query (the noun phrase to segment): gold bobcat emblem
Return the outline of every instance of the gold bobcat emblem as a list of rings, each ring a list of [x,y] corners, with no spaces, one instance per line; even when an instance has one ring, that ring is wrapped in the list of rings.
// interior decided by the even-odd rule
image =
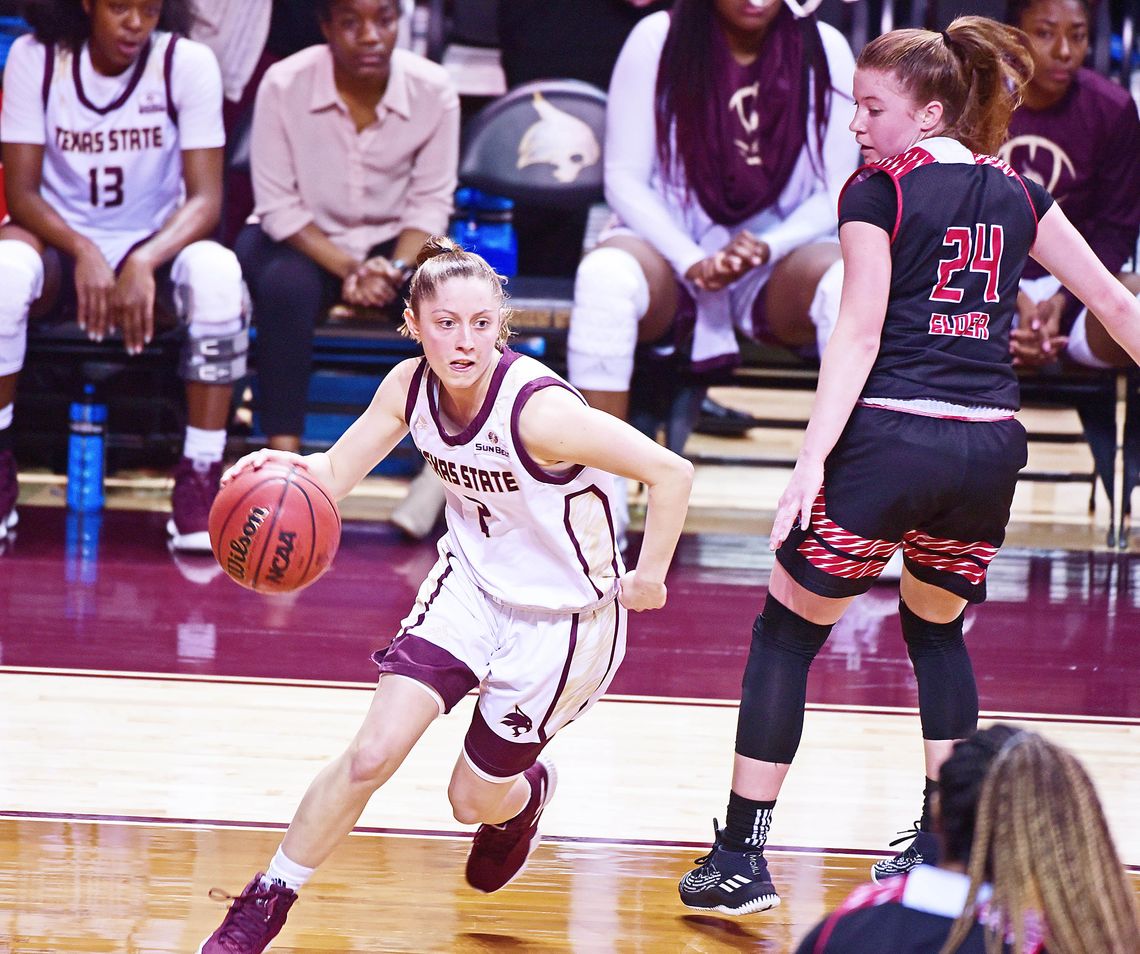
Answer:
[[[521,169],[534,164],[548,164],[554,166],[553,177],[560,183],[570,183],[575,181],[583,169],[597,164],[601,155],[601,148],[591,127],[580,119],[551,105],[538,91],[533,94],[534,107],[541,118],[528,128],[519,142],[517,168]]]

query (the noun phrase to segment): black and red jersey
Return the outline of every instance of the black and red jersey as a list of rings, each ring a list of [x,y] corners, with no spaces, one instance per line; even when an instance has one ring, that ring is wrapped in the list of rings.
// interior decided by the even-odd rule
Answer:
[[[1009,336],[1019,281],[1041,217],[1053,201],[1040,185],[1020,177],[1001,159],[974,154],[956,140],[941,137],[925,141],[903,153],[860,168],[847,183],[839,201],[839,222],[864,221],[883,228],[891,237],[892,270],[888,304],[878,354],[862,393],[863,398],[928,399],[958,404],[1017,409],[1020,393],[1009,355]]]

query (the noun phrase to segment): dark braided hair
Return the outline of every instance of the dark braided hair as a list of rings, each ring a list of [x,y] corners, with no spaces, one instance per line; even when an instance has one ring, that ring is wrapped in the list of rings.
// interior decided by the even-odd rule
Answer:
[[[82,0],[26,0],[24,17],[33,29],[36,40],[44,44],[59,44],[78,52],[91,35],[90,18],[83,9]],[[194,21],[193,0],[160,0],[162,7],[157,29],[187,35]]]
[[[990,764],[1001,749],[1019,730],[1007,724],[998,723],[986,729],[977,731],[954,745],[952,753],[940,769],[938,792],[940,811],[940,827],[947,860],[965,863],[968,859],[974,836],[977,803]]]

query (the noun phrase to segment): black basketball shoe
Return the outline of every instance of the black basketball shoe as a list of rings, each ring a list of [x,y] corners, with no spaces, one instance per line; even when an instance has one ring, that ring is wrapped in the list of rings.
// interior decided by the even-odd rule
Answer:
[[[679,883],[679,892],[682,903],[689,908],[738,916],[767,910],[780,905],[780,899],[773,885],[762,850],[736,851],[725,848],[721,842],[721,833],[714,819],[714,843],[709,853],[695,861],[698,866],[686,874]]]
[[[920,864],[938,864],[939,846],[937,839],[933,833],[921,830],[917,821],[913,829],[899,832],[903,837],[890,843],[891,847],[913,839],[908,847],[893,857],[876,862],[872,867],[872,879],[879,884],[885,879],[906,873]]]

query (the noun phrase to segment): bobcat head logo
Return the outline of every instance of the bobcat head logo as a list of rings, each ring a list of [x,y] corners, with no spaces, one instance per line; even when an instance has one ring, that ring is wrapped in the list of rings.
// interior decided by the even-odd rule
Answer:
[[[534,164],[548,164],[554,166],[553,177],[560,183],[570,183],[576,180],[583,169],[596,164],[601,156],[601,149],[593,130],[586,122],[552,105],[536,91],[533,96],[534,106],[541,118],[528,128],[519,142],[517,168],[521,169]]]
[[[530,732],[532,728],[532,720],[516,705],[513,712],[509,714],[501,720],[501,723],[511,728],[514,738]]]

